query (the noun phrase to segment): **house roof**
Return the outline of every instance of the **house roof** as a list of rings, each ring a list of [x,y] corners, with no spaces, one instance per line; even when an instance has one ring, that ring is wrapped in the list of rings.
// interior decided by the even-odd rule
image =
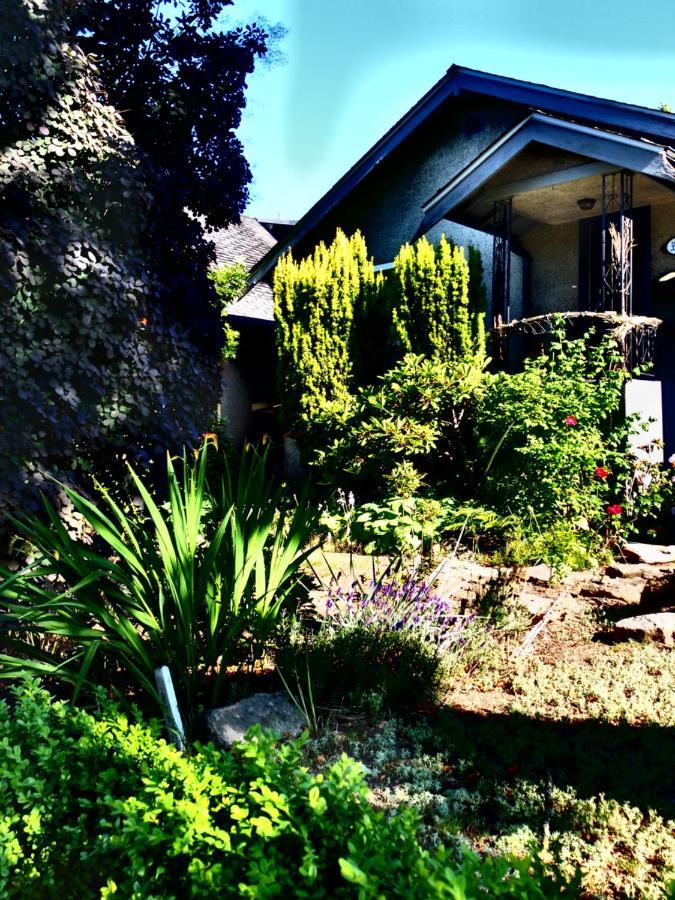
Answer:
[[[253,217],[241,216],[239,223],[230,225],[226,228],[206,234],[206,239],[213,243],[216,257],[215,266],[222,267],[241,263],[250,271],[270,249],[276,245],[277,240],[262,223]],[[273,321],[273,307],[272,292],[268,285],[262,283],[255,286],[228,307],[228,315],[232,317],[269,322]]]
[[[441,79],[300,219],[288,235],[263,257],[252,273],[252,283],[258,282],[266,276],[284,252],[304,237],[379,164],[443,104],[451,97],[463,94],[480,94],[522,105],[534,112],[540,111],[637,138],[647,139],[664,146],[675,147],[675,115],[656,110],[478,71],[453,65]]]
[[[221,267],[241,263],[248,269],[252,269],[269,250],[277,243],[276,239],[257,219],[245,216],[241,216],[239,223],[206,234],[206,239],[214,245],[216,257],[216,266]]]
[[[424,215],[419,234],[424,234],[440,220],[453,212],[490,178],[512,160],[533,142],[550,146],[596,161],[595,172],[600,173],[622,168],[641,173],[668,184],[675,190],[675,161],[664,147],[652,142],[558,118],[536,112],[517,125],[489,147],[454,178],[436,192],[423,206]],[[566,169],[516,184],[502,186],[501,196],[517,193],[517,189],[531,189],[589,175],[594,168],[593,163]]]
[[[266,282],[259,282],[252,287],[241,298],[230,305],[228,309],[229,318],[239,318],[252,319],[264,322],[274,322],[273,301],[273,290]]]

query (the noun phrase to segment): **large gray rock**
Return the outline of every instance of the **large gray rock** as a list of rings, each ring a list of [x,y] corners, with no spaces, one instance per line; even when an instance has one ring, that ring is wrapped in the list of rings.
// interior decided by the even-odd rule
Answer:
[[[652,565],[657,565],[667,563],[675,563],[675,545],[668,545],[670,546],[634,542],[625,544],[622,549],[622,554],[627,561],[633,563],[640,563]]]
[[[670,647],[675,646],[675,612],[661,612],[652,614],[640,615],[623,619],[616,623],[614,629],[615,636],[620,639],[649,640],[665,644]]]
[[[294,737],[299,735],[307,724],[304,716],[282,691],[274,694],[264,693],[256,694],[230,706],[213,709],[205,716],[210,737],[216,745],[228,749],[236,742],[244,739],[247,730],[254,725],[259,725],[264,729],[271,730],[282,736],[289,735]]]

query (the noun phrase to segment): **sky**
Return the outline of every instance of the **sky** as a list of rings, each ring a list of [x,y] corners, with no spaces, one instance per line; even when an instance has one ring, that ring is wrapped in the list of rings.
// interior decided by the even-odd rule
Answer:
[[[653,0],[648,4],[625,0],[470,0],[235,0],[236,19],[251,20],[261,16],[286,28],[271,62],[260,65],[249,81],[246,110],[238,133],[253,173],[247,214],[264,218],[297,219],[454,64],[655,108],[665,102],[675,110],[675,5],[672,0]]]

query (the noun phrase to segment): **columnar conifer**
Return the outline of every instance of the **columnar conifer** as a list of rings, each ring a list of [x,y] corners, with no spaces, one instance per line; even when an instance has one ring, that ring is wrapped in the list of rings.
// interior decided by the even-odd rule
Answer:
[[[312,255],[298,262],[289,253],[278,262],[274,278],[275,315],[278,323],[277,335],[280,391],[284,406],[286,424],[290,427],[306,431],[317,414],[331,407],[339,408],[347,403],[355,372],[360,366],[355,348],[358,343],[354,332],[367,322],[371,305],[376,302],[381,283],[368,256],[364,239],[358,232],[349,238],[339,229],[331,246],[320,243]]]
[[[469,293],[469,264],[462,248],[454,246],[443,236],[435,248],[424,236],[413,245],[404,244],[394,262],[396,298],[393,313],[395,333],[402,349],[430,356],[437,356],[450,360],[467,360],[480,354],[484,336],[482,315],[476,316],[470,308]]]

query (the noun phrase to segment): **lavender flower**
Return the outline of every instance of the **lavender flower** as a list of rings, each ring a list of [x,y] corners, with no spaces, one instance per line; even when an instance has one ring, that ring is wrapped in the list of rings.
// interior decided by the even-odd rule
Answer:
[[[411,631],[441,652],[460,647],[467,642],[467,628],[476,620],[476,615],[459,615],[451,598],[446,598],[432,592],[431,586],[422,580],[412,578],[403,580],[371,581],[368,586],[353,582],[348,592],[337,586],[329,592],[326,607],[328,614],[326,625],[331,628],[362,626],[379,633]]]

